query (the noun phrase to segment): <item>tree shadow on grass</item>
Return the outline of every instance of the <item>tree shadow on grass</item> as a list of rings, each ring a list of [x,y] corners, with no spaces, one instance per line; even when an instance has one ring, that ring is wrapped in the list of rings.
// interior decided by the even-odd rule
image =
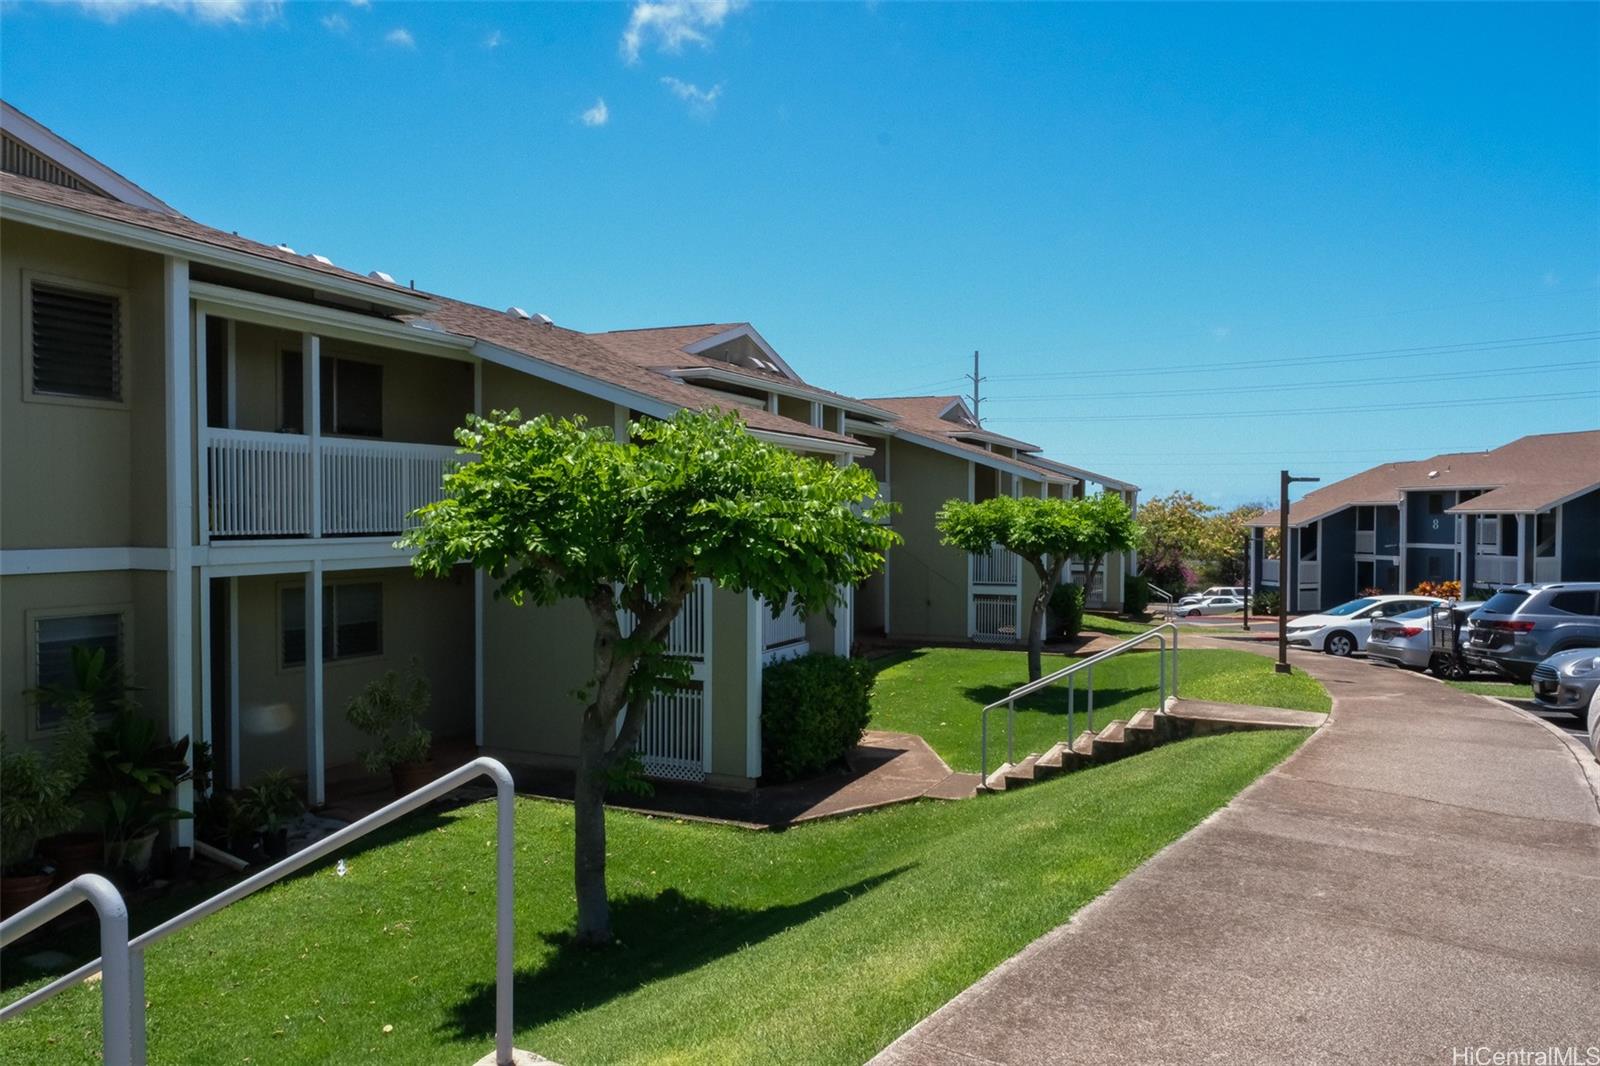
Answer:
[[[596,1007],[654,981],[686,973],[819,916],[913,868],[911,863],[794,904],[749,910],[691,898],[670,887],[653,897],[635,895],[611,901],[614,943],[605,949],[575,945],[569,932],[541,935],[557,951],[535,970],[518,970],[514,984],[515,1027],[521,1030]],[[453,1039],[479,1039],[493,1034],[495,1023],[495,985],[490,982],[474,986],[451,1010],[451,1016],[441,1027]]]

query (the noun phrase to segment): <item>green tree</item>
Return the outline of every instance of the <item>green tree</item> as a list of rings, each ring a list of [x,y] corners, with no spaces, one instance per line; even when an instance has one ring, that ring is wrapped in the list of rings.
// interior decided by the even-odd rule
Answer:
[[[976,503],[953,499],[946,502],[935,519],[944,544],[973,553],[982,553],[999,544],[1032,566],[1040,585],[1031,605],[1027,638],[1029,680],[1042,675],[1042,647],[1048,604],[1071,559],[1082,558],[1093,567],[1106,552],[1132,548],[1137,531],[1126,504],[1112,493],[1095,497],[1063,500],[1034,497],[997,497]]]
[[[417,511],[420,525],[405,536],[419,572],[442,575],[464,560],[491,574],[495,595],[513,603],[547,605],[570,597],[586,604],[594,629],[592,674],[583,695],[575,788],[575,876],[578,942],[609,942],[604,804],[608,784],[624,771],[638,737],[650,694],[688,678],[688,663],[666,655],[666,634],[698,578],[736,592],[755,592],[778,611],[791,595],[802,611],[832,611],[842,586],[856,584],[881,568],[886,550],[900,539],[879,522],[887,513],[870,470],[808,459],[756,439],[730,414],[681,412],[670,420],[632,422],[628,442],[581,421],[496,412],[488,419],[473,417],[455,434],[463,449],[478,456],[445,477],[444,498]]]

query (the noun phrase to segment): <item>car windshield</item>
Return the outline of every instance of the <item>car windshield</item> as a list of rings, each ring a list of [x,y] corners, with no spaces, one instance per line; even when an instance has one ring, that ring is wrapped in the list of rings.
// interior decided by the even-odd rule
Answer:
[[[1395,620],[1416,620],[1429,618],[1431,614],[1431,607],[1424,607],[1395,616]]]
[[[1332,616],[1344,616],[1353,614],[1377,603],[1377,599],[1369,598],[1360,598],[1340,605],[1321,613]]]
[[[1512,614],[1520,607],[1527,598],[1530,593],[1520,590],[1503,590],[1494,594],[1483,606],[1482,610],[1486,613]]]

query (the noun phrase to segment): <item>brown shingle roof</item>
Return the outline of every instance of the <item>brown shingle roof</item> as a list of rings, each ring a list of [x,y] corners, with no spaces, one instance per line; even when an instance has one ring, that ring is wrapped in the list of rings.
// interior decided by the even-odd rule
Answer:
[[[73,190],[49,183],[6,173],[0,176],[0,193],[37,203],[59,207],[224,249],[290,265],[316,273],[334,276],[373,287],[375,300],[383,293],[415,295],[410,290],[336,266],[322,263],[310,256],[287,251],[204,225],[185,216],[140,208],[98,194]]]
[[[410,316],[412,320],[424,319],[449,331],[475,337],[486,342],[673,405],[696,410],[728,407],[727,397],[663,375],[621,357],[595,341],[591,335],[440,296],[428,294],[433,306],[426,314]],[[751,428],[833,443],[860,445],[855,439],[760,409],[738,408],[737,413]]]
[[[1404,491],[1483,489],[1483,494],[1449,509],[1451,513],[1535,512],[1600,486],[1600,430],[1526,436],[1496,449],[1479,452],[1448,453],[1421,460],[1385,463],[1309,493],[1290,507],[1290,524],[1300,527],[1353,505],[1390,505],[1398,503]],[[1274,526],[1279,522],[1276,509],[1251,520],[1251,526]]]
[[[979,427],[952,422],[940,417],[941,413],[960,398],[955,396],[870,397],[865,402],[900,416],[890,429],[898,436],[907,434],[933,440],[971,455],[975,459],[991,465],[1004,464],[1020,468],[1038,478],[1060,481],[1074,479],[1060,471],[1047,468],[1032,462],[1025,456],[1014,457],[995,452],[959,439],[978,431]],[[1028,443],[1027,447],[1037,450],[1037,446]]]

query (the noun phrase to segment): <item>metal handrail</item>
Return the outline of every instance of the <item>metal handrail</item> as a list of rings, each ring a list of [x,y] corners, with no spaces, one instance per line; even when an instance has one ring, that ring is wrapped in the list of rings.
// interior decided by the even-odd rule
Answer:
[[[1163,600],[1168,622],[1172,619],[1176,603],[1176,598],[1173,594],[1151,582],[1147,582],[1148,591]]]
[[[107,945],[103,911],[102,956],[0,1009],[0,1021],[7,1020],[105,969],[107,997],[111,997],[113,972],[126,965],[118,979],[127,1002],[121,1010],[122,1028],[113,1030],[109,1013],[106,1025],[106,1061],[141,1066],[145,1064],[144,981],[144,950],[151,945],[217,911],[268,886],[368,834],[424,806],[481,775],[493,779],[497,794],[497,838],[496,1065],[512,1065],[514,785],[510,772],[499,760],[481,756],[354,822],[129,941],[124,907],[121,921],[122,959]],[[0,942],[11,938],[11,927],[87,877],[82,877],[0,925]],[[66,909],[64,905],[34,924],[40,924]],[[113,1044],[113,1032],[122,1036]]]
[[[1172,672],[1172,692],[1175,697],[1178,692],[1178,661],[1179,627],[1171,622],[1166,622],[1103,651],[1014,689],[1005,697],[983,707],[980,713],[981,741],[980,770],[982,787],[987,787],[988,775],[987,768],[988,716],[991,711],[1003,706],[1007,708],[1007,764],[1015,765],[1014,738],[1015,704],[1017,700],[1066,679],[1069,683],[1067,741],[1071,743],[1075,721],[1075,675],[1086,670],[1088,727],[1092,732],[1093,714],[1093,668],[1095,664],[1114,657],[1153,639],[1159,643],[1159,706],[1166,706],[1166,666],[1167,644],[1166,633],[1170,631],[1173,657]]]
[[[84,902],[90,903],[99,916],[101,949],[104,974],[102,985],[103,1059],[107,1066],[130,1066],[133,1041],[131,1035],[133,1017],[128,912],[122,896],[110,881],[98,874],[83,874],[0,923],[0,949]],[[142,1019],[142,1002],[138,1008]]]

